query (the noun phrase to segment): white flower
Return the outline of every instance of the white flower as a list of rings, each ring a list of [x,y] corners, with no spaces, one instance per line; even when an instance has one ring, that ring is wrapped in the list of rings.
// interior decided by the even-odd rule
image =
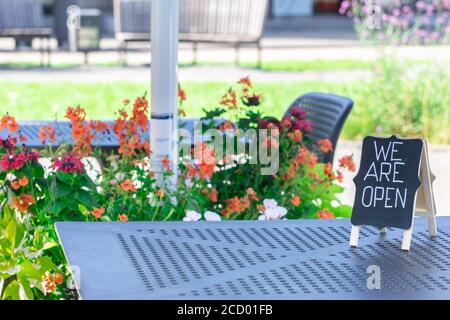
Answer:
[[[264,207],[265,209],[269,209],[278,207],[278,204],[276,200],[272,199],[265,199],[263,202]]]
[[[205,220],[208,221],[221,221],[221,217],[217,213],[210,211],[206,211],[204,215]]]
[[[201,219],[201,214],[195,211],[191,210],[187,210],[186,212],[186,216],[183,219],[183,221],[197,221]]]
[[[278,205],[276,201],[272,199],[266,199],[263,201],[264,207],[264,211],[262,215],[258,217],[258,220],[279,220],[283,218],[287,213],[287,209]]]

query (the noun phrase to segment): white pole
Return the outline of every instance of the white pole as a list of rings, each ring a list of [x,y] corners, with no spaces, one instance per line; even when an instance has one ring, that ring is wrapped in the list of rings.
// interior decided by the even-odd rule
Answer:
[[[170,165],[171,171],[175,173],[172,182],[176,183],[176,173],[178,153],[175,135],[177,127],[178,85],[177,71],[178,51],[179,13],[179,0],[152,0],[151,5],[151,93],[151,117],[150,124],[151,160],[151,170],[155,172],[156,176],[160,178],[165,169],[161,162],[167,157],[170,161]]]

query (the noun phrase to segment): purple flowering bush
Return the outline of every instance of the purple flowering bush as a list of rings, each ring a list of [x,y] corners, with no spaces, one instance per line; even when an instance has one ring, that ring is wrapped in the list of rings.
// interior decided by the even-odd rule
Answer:
[[[380,43],[398,45],[415,45],[450,44],[450,21],[449,16],[450,4],[450,0],[425,0],[421,1],[411,0],[395,0],[391,1],[373,0],[344,0],[341,4],[339,11],[341,15],[346,15],[353,19],[355,28],[362,39],[373,41]]]

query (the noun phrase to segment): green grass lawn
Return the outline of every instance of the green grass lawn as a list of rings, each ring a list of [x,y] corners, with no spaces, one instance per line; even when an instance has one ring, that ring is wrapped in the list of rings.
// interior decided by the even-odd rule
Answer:
[[[411,74],[410,69],[399,65],[396,61],[385,59],[375,69],[374,77],[371,81],[337,82],[303,82],[299,81],[281,82],[255,82],[255,89],[265,97],[261,107],[266,115],[281,117],[293,101],[299,96],[308,92],[319,92],[332,93],[350,97],[355,103],[353,110],[344,127],[342,137],[348,139],[357,139],[370,134],[388,135],[395,134],[412,137],[423,136],[433,143],[450,143],[450,85],[448,67],[427,65]],[[114,119],[114,112],[121,108],[123,99],[132,99],[143,94],[149,90],[149,85],[136,83],[122,82],[92,83],[64,82],[8,82],[0,80],[0,115],[8,113],[21,120],[63,119],[67,107],[80,105],[86,108],[89,119]],[[189,117],[197,117],[202,115],[202,110],[217,107],[220,98],[232,84],[223,82],[189,82],[181,83],[187,94],[188,99],[184,105]]]
[[[143,95],[149,88],[144,84],[139,84],[123,82],[97,83],[72,83],[68,82],[54,83],[40,83],[0,82],[0,115],[7,112],[21,120],[34,120],[63,119],[66,107],[81,105],[87,110],[89,119],[113,119],[115,111],[122,108],[121,101]],[[362,136],[362,130],[374,130],[370,117],[362,113],[362,105],[358,103],[358,90],[356,86],[347,84],[315,82],[292,82],[286,83],[279,82],[275,83],[255,83],[256,88],[264,95],[264,102],[261,107],[267,115],[282,116],[290,104],[301,94],[314,91],[330,92],[351,97],[357,102],[354,112],[346,124],[344,131],[344,137],[354,139]],[[189,117],[197,117],[202,115],[202,109],[218,106],[218,101],[231,84],[216,82],[200,83],[183,83],[188,98],[184,105]]]

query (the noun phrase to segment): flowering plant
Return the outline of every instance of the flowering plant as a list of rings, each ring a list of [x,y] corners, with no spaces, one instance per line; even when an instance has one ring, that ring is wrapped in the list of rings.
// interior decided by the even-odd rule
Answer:
[[[214,221],[233,219],[275,220],[280,219],[313,218],[326,219],[349,216],[351,208],[340,203],[336,195],[344,189],[337,183],[343,179],[343,170],[355,171],[352,156],[339,159],[339,170],[335,171],[330,163],[319,163],[319,156],[332,151],[333,146],[329,140],[312,141],[308,134],[313,130],[301,105],[295,107],[282,119],[264,116],[261,106],[264,96],[256,92],[250,78],[243,78],[237,82],[238,91],[231,87],[220,100],[218,107],[205,111],[201,131],[206,138],[188,145],[188,154],[180,153],[179,167],[172,173],[168,158],[162,160],[163,172],[155,173],[149,165],[150,143],[140,135],[148,129],[149,106],[145,97],[138,97],[132,104],[126,99],[112,126],[97,120],[88,120],[86,112],[82,107],[68,107],[66,115],[72,126],[73,145],[62,144],[59,148],[52,148],[49,143],[56,141],[55,129],[50,126],[42,127],[39,134],[43,147],[40,151],[27,149],[22,143],[27,142],[13,116],[5,115],[0,120],[0,132],[7,129],[10,135],[0,141],[0,299],[74,298],[74,291],[67,286],[67,267],[52,224],[59,220],[104,221],[153,220]],[[99,135],[112,131],[119,139],[118,151],[109,153],[94,149],[91,142]],[[187,96],[180,87],[180,117],[185,113],[182,108]],[[175,188],[168,183],[175,175],[179,178]],[[231,142],[233,153],[222,152]],[[209,133],[216,134],[217,142],[207,138]]]
[[[373,0],[375,1],[363,0],[344,0],[341,4],[339,11],[341,15],[346,15],[352,18],[357,31],[362,38],[368,40],[375,40],[383,43],[392,44],[446,44],[450,43],[450,21],[449,16],[450,4],[450,0],[427,0],[421,1],[409,0],[389,1]]]

